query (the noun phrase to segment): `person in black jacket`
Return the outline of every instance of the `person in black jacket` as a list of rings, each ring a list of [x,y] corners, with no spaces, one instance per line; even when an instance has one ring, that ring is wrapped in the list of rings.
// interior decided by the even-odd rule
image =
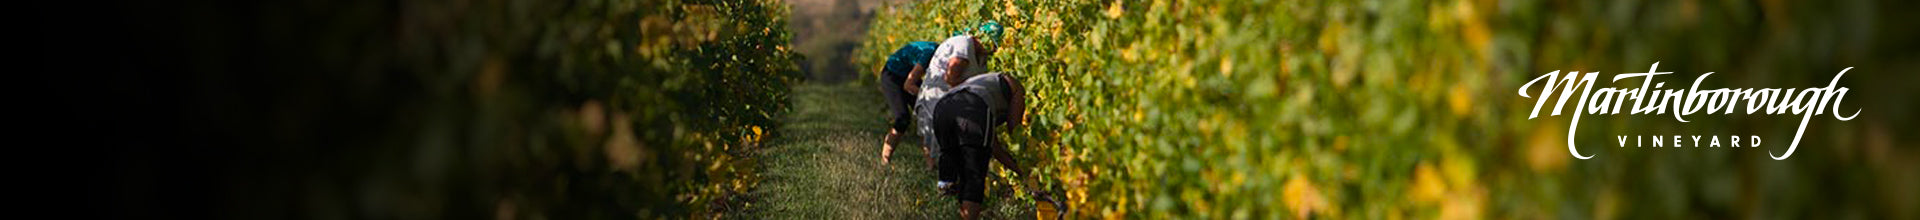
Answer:
[[[1010,75],[999,73],[988,73],[969,78],[945,94],[934,106],[932,125],[943,156],[937,158],[941,189],[947,193],[955,195],[961,203],[961,216],[965,219],[976,219],[982,210],[981,203],[984,199],[985,177],[990,174],[987,166],[989,158],[995,159],[1021,177],[1028,176],[1027,170],[1014,161],[995,131],[1015,129],[1025,123],[1025,97],[1021,85]],[[995,129],[1005,124],[1004,129]]]

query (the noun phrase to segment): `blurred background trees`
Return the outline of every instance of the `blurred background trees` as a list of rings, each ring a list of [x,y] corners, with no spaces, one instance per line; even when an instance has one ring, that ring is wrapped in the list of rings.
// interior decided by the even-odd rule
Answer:
[[[775,129],[774,117],[786,110],[788,86],[804,76],[796,63],[804,59],[790,48],[786,4],[768,0],[536,1],[511,0],[431,1],[230,1],[149,2],[100,6],[116,13],[90,25],[46,32],[46,36],[78,43],[51,47],[60,58],[93,66],[45,64],[42,70],[79,75],[99,72],[104,80],[75,85],[77,90],[129,91],[121,94],[73,98],[77,101],[128,95],[129,105],[75,107],[114,116],[87,119],[103,133],[127,138],[108,142],[91,194],[113,205],[107,214],[120,218],[164,216],[270,219],[336,218],[473,219],[490,217],[545,217],[571,219],[714,216],[737,208],[739,194],[753,185],[753,161],[740,157]]]

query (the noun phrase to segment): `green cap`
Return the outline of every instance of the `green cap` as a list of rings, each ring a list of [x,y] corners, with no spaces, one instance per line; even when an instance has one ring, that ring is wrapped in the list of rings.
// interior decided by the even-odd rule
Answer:
[[[979,31],[976,37],[980,38],[984,41],[988,41],[997,43],[1005,29],[995,21],[990,20],[978,27]]]
[[[983,44],[983,46],[992,47],[997,47],[1000,39],[1005,29],[995,21],[990,20],[985,22],[976,28],[966,28],[959,30],[952,31],[951,36],[957,36],[970,34]]]

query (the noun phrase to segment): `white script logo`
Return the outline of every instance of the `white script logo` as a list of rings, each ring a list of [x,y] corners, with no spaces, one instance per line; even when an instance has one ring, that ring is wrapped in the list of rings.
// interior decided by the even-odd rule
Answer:
[[[1769,150],[1769,157],[1781,161],[1792,155],[1813,116],[1831,111],[1834,118],[1841,121],[1849,121],[1860,113],[1859,109],[1847,116],[1841,116],[1840,105],[1849,89],[1845,87],[1835,88],[1839,80],[1851,67],[1842,70],[1836,74],[1826,87],[1804,88],[1725,88],[1701,90],[1698,85],[1714,72],[1701,74],[1688,89],[1662,89],[1665,82],[1655,83],[1654,77],[1672,72],[1656,72],[1659,65],[1656,61],[1647,72],[1616,74],[1611,81],[1644,77],[1643,84],[1636,88],[1594,88],[1594,81],[1600,72],[1571,72],[1553,71],[1529,81],[1517,91],[1521,97],[1536,98],[1530,91],[1537,91],[1538,99],[1528,119],[1537,118],[1550,97],[1557,93],[1560,95],[1549,116],[1558,116],[1575,93],[1579,93],[1568,130],[1567,147],[1571,155],[1579,159],[1590,159],[1594,155],[1582,155],[1574,145],[1574,135],[1583,114],[1607,115],[1618,114],[1625,108],[1628,114],[1669,114],[1679,122],[1690,122],[1684,117],[1703,111],[1708,114],[1756,113],[1801,115],[1802,119],[1794,138],[1785,152],[1777,155]],[[1753,136],[1751,141],[1754,147],[1759,144],[1759,136]],[[1545,88],[1532,90],[1537,83]],[[1733,136],[1736,144],[1739,136]],[[1680,141],[1676,137],[1675,146]]]

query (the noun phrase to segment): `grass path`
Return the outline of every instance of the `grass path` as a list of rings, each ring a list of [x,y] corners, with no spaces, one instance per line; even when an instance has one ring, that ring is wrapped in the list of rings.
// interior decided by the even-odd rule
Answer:
[[[795,87],[792,95],[793,111],[782,119],[785,123],[767,147],[753,154],[759,158],[763,181],[748,194],[754,201],[743,216],[758,219],[957,219],[957,203],[950,197],[938,195],[934,189],[934,174],[924,163],[925,154],[918,145],[917,136],[910,136],[895,152],[893,165],[882,165],[878,157],[882,138],[887,131],[884,113],[886,109],[878,90],[869,84],[856,83],[826,84],[805,83]],[[1031,219],[1031,203],[989,193],[989,215],[998,219]]]

